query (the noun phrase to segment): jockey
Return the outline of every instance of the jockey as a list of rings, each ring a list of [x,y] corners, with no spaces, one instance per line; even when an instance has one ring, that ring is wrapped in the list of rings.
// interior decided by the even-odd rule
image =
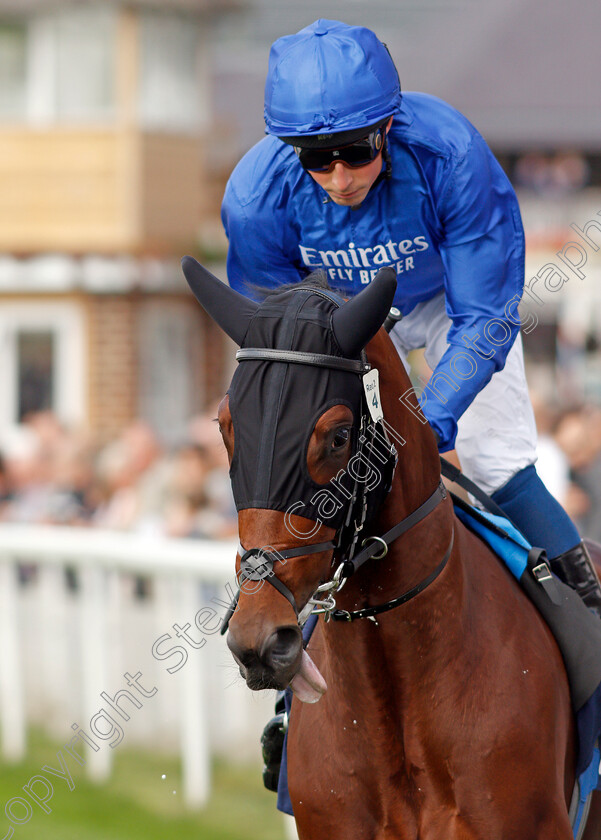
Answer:
[[[533,545],[545,548],[554,572],[580,593],[586,604],[601,616],[601,589],[577,529],[536,473],[536,430],[525,379],[518,307],[524,285],[524,237],[518,202],[511,185],[481,135],[460,113],[432,95],[401,92],[397,71],[387,49],[369,29],[321,19],[293,35],[279,38],[271,48],[265,94],[267,136],[242,157],[227,185],[221,215],[229,241],[228,276],[232,288],[252,297],[252,283],[270,287],[297,281],[319,267],[327,272],[331,286],[349,297],[359,292],[384,265],[394,266],[399,282],[394,304],[404,315],[389,334],[404,363],[409,350],[423,347],[433,373],[419,401],[443,452],[456,448],[464,472],[492,496]]]

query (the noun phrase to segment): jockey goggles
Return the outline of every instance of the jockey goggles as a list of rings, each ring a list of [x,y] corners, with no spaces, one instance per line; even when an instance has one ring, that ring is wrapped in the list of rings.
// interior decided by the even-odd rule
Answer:
[[[332,171],[335,165],[339,161],[352,168],[359,168],[367,165],[374,161],[383,148],[386,136],[387,120],[366,136],[348,145],[337,148],[308,148],[297,146],[293,147],[301,164],[306,171],[313,172],[328,173]]]

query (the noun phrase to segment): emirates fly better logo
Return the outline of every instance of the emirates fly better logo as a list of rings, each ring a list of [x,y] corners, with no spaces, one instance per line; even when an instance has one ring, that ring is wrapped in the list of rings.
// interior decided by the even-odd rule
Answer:
[[[425,236],[421,235],[410,239],[405,239],[395,242],[391,240],[368,247],[357,247],[350,241],[347,249],[323,250],[299,244],[300,253],[303,264],[312,270],[322,268],[326,270],[331,281],[342,280],[349,282],[358,280],[363,284],[368,284],[383,266],[392,266],[396,271],[397,275],[410,271],[415,267],[414,263],[415,255],[430,248]]]

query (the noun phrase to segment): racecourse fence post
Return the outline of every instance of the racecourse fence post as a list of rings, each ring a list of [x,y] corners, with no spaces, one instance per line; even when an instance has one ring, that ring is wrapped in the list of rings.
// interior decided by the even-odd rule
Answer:
[[[65,723],[64,712],[66,696],[70,682],[68,631],[68,601],[65,568],[61,563],[37,566],[37,592],[40,662],[39,666],[41,695],[44,699],[44,724],[46,732],[57,740],[65,736]]]
[[[79,573],[81,585],[80,618],[81,659],[82,677],[82,718],[78,722],[86,733],[90,734],[90,722],[104,704],[99,694],[107,688],[107,622],[106,618],[107,574],[103,568],[90,559],[81,565]],[[106,781],[110,776],[112,761],[112,750],[107,742],[92,736],[99,745],[98,751],[86,746],[86,769],[88,777],[95,782]]]
[[[0,720],[2,743],[2,757],[9,762],[15,762],[24,758],[26,750],[26,732],[21,654],[19,635],[19,594],[18,565],[10,555],[2,554],[0,558]]]
[[[209,712],[207,704],[207,651],[201,648],[197,650],[190,649],[188,660],[181,671],[182,687],[180,694],[181,709],[180,728],[180,749],[181,753],[185,804],[191,808],[199,808],[207,803],[210,793],[210,771]],[[201,636],[194,625],[194,619],[198,606],[199,580],[189,576],[182,576],[179,583],[180,587],[179,598],[181,613],[185,618],[185,622],[193,625],[190,632],[196,640]]]
[[[210,789],[210,750],[215,750],[235,761],[256,751],[256,731],[271,709],[269,704],[257,715],[257,701],[240,682],[226,692],[220,682],[235,669],[216,625],[229,597],[236,543],[227,542],[157,539],[85,528],[1,523],[0,528],[0,757],[9,762],[25,758],[28,721],[40,725],[58,743],[68,743],[79,734],[80,740],[73,749],[84,754],[86,775],[97,782],[109,779],[114,759],[105,718],[99,713],[108,706],[101,693],[111,695],[125,686],[123,673],[141,671],[146,688],[157,687],[156,693],[124,728],[124,741],[113,745],[120,750],[136,743],[151,743],[159,751],[179,753],[184,778],[174,788],[188,807],[200,807],[207,801]],[[214,621],[201,630],[195,626],[196,611],[210,606],[212,597],[216,596]],[[152,645],[161,637],[167,637],[159,647],[163,653],[176,646],[188,652],[186,663],[177,670],[178,654],[157,656]],[[130,579],[137,577],[153,579],[148,592],[132,601]],[[190,624],[189,635],[199,648],[176,635],[174,624]],[[25,584],[20,582],[19,563],[33,571]],[[259,718],[253,730],[249,721]],[[64,569],[74,570],[68,579]]]

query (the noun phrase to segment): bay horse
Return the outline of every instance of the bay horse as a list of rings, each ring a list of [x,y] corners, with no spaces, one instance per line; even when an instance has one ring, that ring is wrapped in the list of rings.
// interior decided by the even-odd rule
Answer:
[[[234,292],[187,256],[183,270],[199,302],[240,347],[239,365],[218,414],[219,425],[230,460],[233,489],[239,513],[238,574],[253,588],[243,586],[229,625],[228,645],[250,689],[293,689],[287,748],[289,790],[300,840],[348,838],[355,840],[569,840],[572,834],[567,808],[574,780],[575,734],[566,674],[559,650],[545,622],[501,562],[455,517],[452,502],[441,486],[439,453],[433,433],[417,406],[398,399],[412,390],[408,375],[382,325],[397,287],[393,270],[385,269],[358,295],[346,303],[307,281],[272,294],[260,305]],[[367,435],[362,374],[369,368],[379,370],[381,405],[388,432],[380,449]],[[369,469],[384,473],[386,443],[394,442],[398,460],[391,487],[376,486]],[[299,621],[321,607],[329,621],[319,621],[304,652]],[[594,802],[585,838],[600,839],[599,802]],[[352,566],[352,552],[366,561]]]

